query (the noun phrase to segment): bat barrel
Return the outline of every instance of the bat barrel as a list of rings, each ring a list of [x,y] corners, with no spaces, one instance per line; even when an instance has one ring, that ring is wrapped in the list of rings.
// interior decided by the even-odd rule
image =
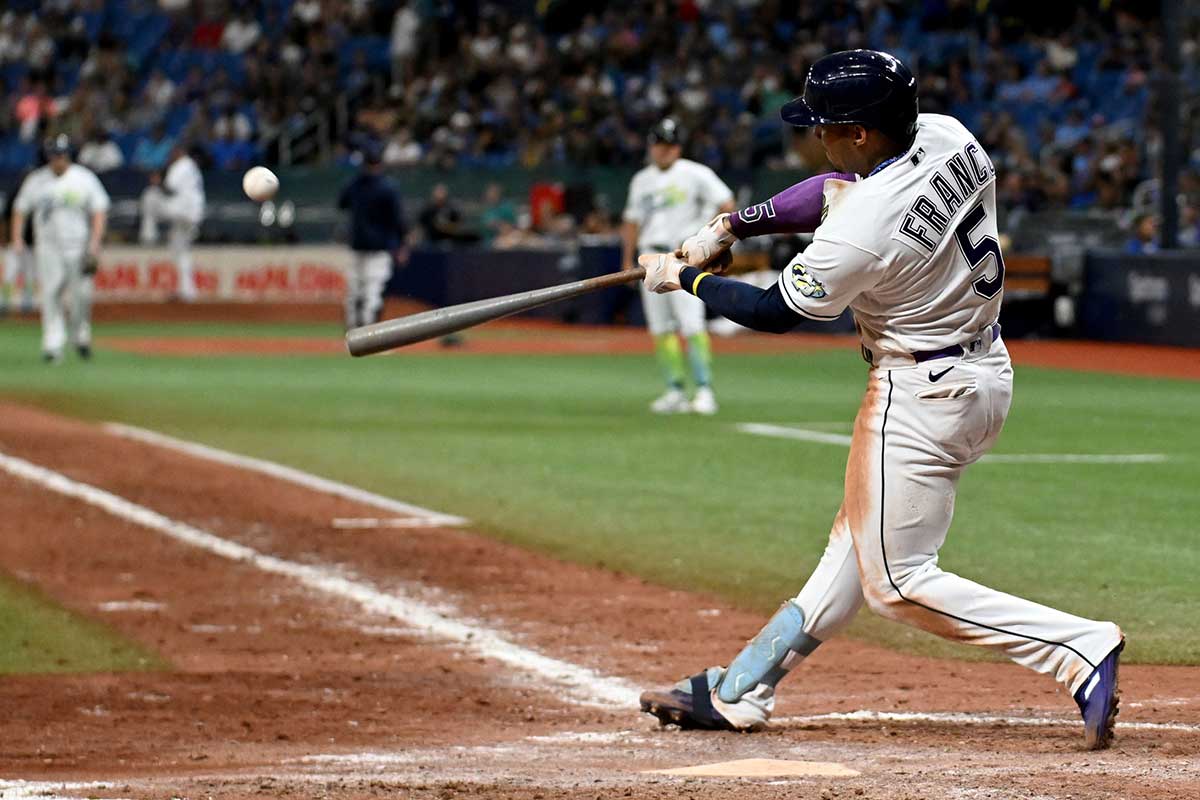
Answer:
[[[353,329],[346,334],[346,346],[351,355],[357,357],[373,354],[438,337],[565,299],[641,279],[644,275],[644,269],[640,268],[554,286],[441,308],[376,323]]]

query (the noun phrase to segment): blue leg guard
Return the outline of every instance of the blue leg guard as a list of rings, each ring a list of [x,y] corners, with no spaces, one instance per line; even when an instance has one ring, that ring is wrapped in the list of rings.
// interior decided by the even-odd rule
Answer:
[[[782,664],[793,653],[807,657],[821,642],[804,632],[804,616],[802,610],[789,600],[780,609],[735,658],[729,667],[717,690],[717,697],[724,703],[735,703],[761,682],[773,688],[788,670]]]

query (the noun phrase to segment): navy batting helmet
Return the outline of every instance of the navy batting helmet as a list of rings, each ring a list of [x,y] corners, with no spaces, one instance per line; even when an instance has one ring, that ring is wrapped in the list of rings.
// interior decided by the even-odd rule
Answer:
[[[880,130],[902,143],[908,143],[915,134],[918,106],[916,78],[904,64],[890,54],[869,50],[849,50],[824,56],[813,64],[806,79],[803,95],[785,104],[781,110],[782,121],[801,127],[838,124],[857,124]]]
[[[60,133],[45,140],[43,144],[43,149],[44,155],[48,158],[52,156],[65,154],[69,156],[72,151],[71,141],[68,135],[64,133]]]
[[[649,139],[651,143],[660,143],[682,145],[684,137],[684,130],[673,118],[667,117],[655,126],[650,132]]]

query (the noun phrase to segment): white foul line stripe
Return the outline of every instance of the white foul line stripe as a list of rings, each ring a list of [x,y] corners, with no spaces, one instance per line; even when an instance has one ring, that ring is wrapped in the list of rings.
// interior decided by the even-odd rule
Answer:
[[[1080,718],[1029,717],[988,715],[954,712],[888,712],[859,710],[851,712],[838,712],[816,715],[781,717],[772,720],[772,724],[789,725],[798,725],[828,722],[869,722],[930,723],[952,725],[969,725],[984,726],[1001,725],[1039,727],[1060,726],[1082,726]],[[1173,731],[1193,733],[1200,733],[1200,725],[1183,723],[1128,722],[1118,719],[1117,730]]]
[[[757,435],[845,446],[849,447],[853,438],[848,435],[809,430],[785,426],[761,423],[740,423],[735,426],[741,432]]]
[[[1048,454],[987,454],[979,461],[994,463],[1070,463],[1093,464],[1161,463],[1169,460],[1168,456],[1160,453],[1138,454]],[[850,447],[852,436],[832,433],[788,426],[762,423],[738,423],[735,428],[742,432],[756,435]]]
[[[436,519],[412,518],[334,518],[331,523],[333,528],[344,530],[364,530],[384,528],[395,528],[399,529],[440,527],[443,525]]]
[[[607,709],[635,709],[639,691],[625,681],[598,674],[593,670],[546,656],[512,642],[480,622],[449,614],[413,597],[381,592],[366,582],[350,579],[327,567],[298,563],[261,553],[245,545],[226,540],[108,492],[15,457],[0,452],[0,470],[60,494],[84,501],[117,517],[165,535],[174,540],[269,573],[292,578],[308,589],[357,604],[366,611],[398,619],[425,633],[458,644],[484,658],[504,663],[535,678],[540,686],[556,688],[580,704]]]
[[[98,790],[109,790],[113,788],[111,784],[100,782],[60,782],[12,780],[13,781],[0,780],[0,800],[82,800],[86,797],[95,797]],[[81,794],[64,795],[58,792],[81,792]]]
[[[469,523],[468,519],[431,510],[380,495],[366,490],[262,459],[241,455],[198,443],[187,441],[149,430],[110,421],[103,426],[106,431],[121,437],[159,446],[196,457],[257,472],[304,487],[392,512],[416,517],[438,526],[461,526]]]

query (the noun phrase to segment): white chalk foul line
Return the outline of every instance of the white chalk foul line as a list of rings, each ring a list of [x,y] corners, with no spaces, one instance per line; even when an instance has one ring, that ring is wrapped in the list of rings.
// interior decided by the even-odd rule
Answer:
[[[117,517],[165,535],[177,541],[233,561],[249,564],[263,571],[292,579],[311,590],[354,603],[369,612],[401,620],[422,633],[453,642],[484,658],[500,662],[533,677],[541,688],[554,688],[579,704],[614,710],[636,708],[638,692],[631,684],[619,679],[600,675],[593,670],[549,657],[512,642],[485,624],[436,608],[411,596],[385,593],[363,581],[351,579],[327,567],[297,563],[263,553],[163,515],[111,493],[18,458],[0,452],[0,470],[60,494],[86,502]]]
[[[1082,724],[1079,718],[1003,716],[955,712],[886,712],[866,710],[849,712],[838,712],[816,715],[783,717],[772,720],[772,724],[789,725],[798,725],[840,721],[859,722],[936,723],[934,724],[987,726],[1000,725],[1038,727],[1063,726],[1078,726]],[[1177,732],[1200,733],[1200,725],[1183,723],[1127,722],[1118,719],[1117,730],[1173,731]]]
[[[1014,463],[1018,464],[1041,463],[1115,464],[1162,463],[1170,460],[1167,455],[1159,453],[1131,454],[1091,454],[1045,453],[1041,454],[990,454],[983,457],[980,462],[991,463]],[[849,447],[852,436],[789,426],[763,423],[738,423],[735,429],[749,434]]]
[[[341,530],[405,529],[443,527],[437,519],[408,517],[410,518],[334,518],[331,523],[333,528]]]
[[[94,797],[96,792],[113,788],[111,784],[100,782],[61,782],[6,780],[0,779],[0,800],[82,800],[89,797]]]
[[[407,515],[421,520],[427,526],[461,526],[469,523],[468,519],[431,510],[380,495],[366,490],[262,459],[241,455],[209,446],[172,437],[158,432],[114,422],[103,425],[105,430],[115,435],[162,447],[196,457],[253,471],[324,493],[370,505],[390,512]]]

